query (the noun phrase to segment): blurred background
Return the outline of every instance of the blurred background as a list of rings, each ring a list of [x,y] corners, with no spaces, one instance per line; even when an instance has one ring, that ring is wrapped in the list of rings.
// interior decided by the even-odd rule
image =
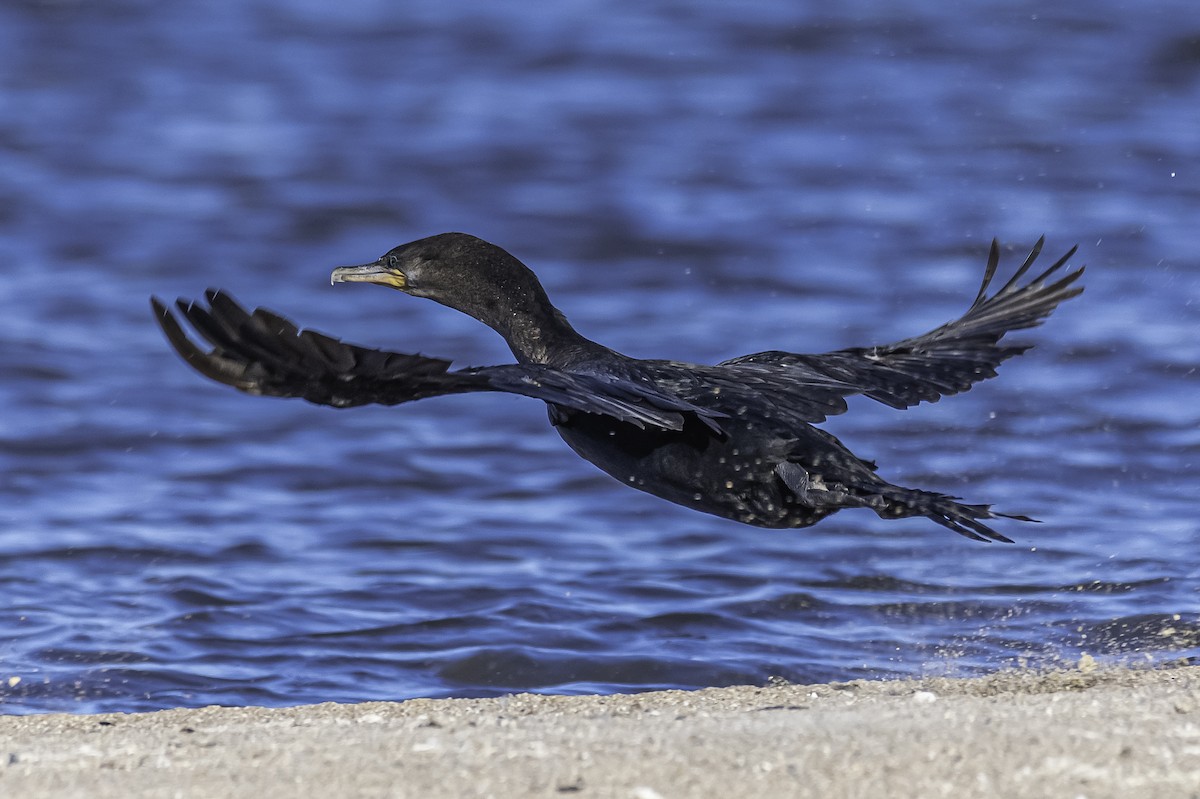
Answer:
[[[846,2],[839,3],[576,0],[522,7],[498,3],[250,0],[238,4],[28,1],[0,5],[0,679],[0,712],[135,710],[210,704],[284,704],[533,691],[582,692],[926,674],[975,674],[1013,666],[1075,665],[1083,655],[1124,665],[1194,658],[1200,633],[1197,479],[1200,343],[1200,19],[1185,1],[1025,3]],[[624,488],[569,453],[532,400],[482,395],[344,412],[243,396],[194,375],[167,348],[149,313],[148,295],[196,297],[210,285],[347,340],[483,364],[512,359],[495,334],[448,309],[373,287],[328,285],[333,265],[371,261],[394,244],[453,229],[497,242],[532,266],[581,332],[631,355],[711,362],[765,348],[815,352],[912,336],[960,314],[975,294],[993,235],[1010,271],[1044,232],[1047,262],[1078,242],[1088,291],[1024,338],[1038,346],[968,395],[901,414],[861,399],[827,427],[891,479],[1040,517],[1042,525],[1004,525],[1017,546],[976,545],[923,520],[884,522],[867,512],[845,512],[807,531],[763,531],[700,515]]]

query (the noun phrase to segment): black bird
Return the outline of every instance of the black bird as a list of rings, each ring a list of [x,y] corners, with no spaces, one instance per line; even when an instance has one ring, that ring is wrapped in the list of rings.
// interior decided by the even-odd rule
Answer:
[[[1050,279],[1076,251],[1075,247],[1035,279],[1021,283],[1044,245],[1042,237],[1014,276],[992,296],[986,295],[999,263],[999,246],[993,241],[980,291],[965,315],[925,334],[892,344],[809,355],[772,350],[738,357],[713,366],[628,357],[579,335],[550,300],[534,273],[504,249],[465,233],[444,233],[396,247],[371,264],[334,269],[331,281],[376,283],[439,302],[483,322],[505,338],[518,363],[449,371],[450,361],[354,346],[311,330],[300,330],[290,321],[261,308],[249,313],[222,291],[206,291],[208,306],[179,300],[176,309],[212,349],[199,348],[183,331],[176,314],[152,297],[155,316],[175,350],[204,376],[251,394],[302,398],[316,404],[343,407],[371,404],[393,405],[439,395],[483,391],[510,392],[545,401],[551,423],[574,451],[623,483],[678,504],[748,524],[771,528],[804,528],[843,508],[869,508],[884,518],[923,516],[973,540],[1011,541],[982,522],[1000,517],[1032,521],[938,493],[894,485],[877,475],[875,463],[855,456],[837,438],[813,425],[847,409],[846,396],[860,394],[898,409],[966,391],[976,382],[995,376],[998,364],[1032,346],[999,344],[1008,331],[1038,326],[1059,304],[1083,291],[1074,285],[1083,268]]]

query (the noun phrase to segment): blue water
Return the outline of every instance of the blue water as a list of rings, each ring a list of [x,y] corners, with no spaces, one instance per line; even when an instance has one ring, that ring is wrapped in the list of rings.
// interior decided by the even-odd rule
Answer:
[[[987,671],[1097,659],[1154,663],[1200,656],[1200,490],[1200,25],[1191,2],[946,3],[861,1],[841,4],[587,1],[540,4],[249,1],[238,4],[29,2],[0,5],[0,713],[139,710],[218,703],[271,705],[531,691],[586,692]],[[867,511],[842,513],[807,531],[763,531],[691,512],[623,487],[568,452],[531,399],[481,395],[344,411],[249,397],[202,380],[171,354],[149,315],[148,294],[193,296],[212,285],[348,340],[484,364],[511,359],[492,332],[440,306],[373,287],[328,285],[332,265],[369,261],[398,242],[458,229],[498,242],[533,266],[581,332],[632,355],[710,362],[761,349],[812,351],[897,340],[957,316],[974,295],[991,236],[1000,237],[1009,269],[1042,232],[1054,256],[1078,241],[1088,291],[1026,337],[1038,346],[969,394],[902,414],[861,399],[828,427],[893,480],[1040,517],[1042,525],[1003,524],[1017,546],[973,544],[921,519],[886,523]]]

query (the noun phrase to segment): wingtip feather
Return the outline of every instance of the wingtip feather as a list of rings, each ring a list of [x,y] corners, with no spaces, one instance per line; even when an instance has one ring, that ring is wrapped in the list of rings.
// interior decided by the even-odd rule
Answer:
[[[973,307],[977,306],[986,299],[986,294],[992,280],[998,268],[1000,256],[1000,248],[998,239],[993,238],[990,246],[988,259],[981,285],[976,297],[971,306]]]

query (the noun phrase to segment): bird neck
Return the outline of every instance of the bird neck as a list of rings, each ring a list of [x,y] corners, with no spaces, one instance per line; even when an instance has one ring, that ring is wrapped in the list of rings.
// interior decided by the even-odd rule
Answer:
[[[514,310],[492,325],[505,340],[519,363],[549,365],[557,368],[568,369],[582,362],[613,353],[613,351],[579,334],[560,311],[547,302],[546,306],[535,311],[528,309]]]

